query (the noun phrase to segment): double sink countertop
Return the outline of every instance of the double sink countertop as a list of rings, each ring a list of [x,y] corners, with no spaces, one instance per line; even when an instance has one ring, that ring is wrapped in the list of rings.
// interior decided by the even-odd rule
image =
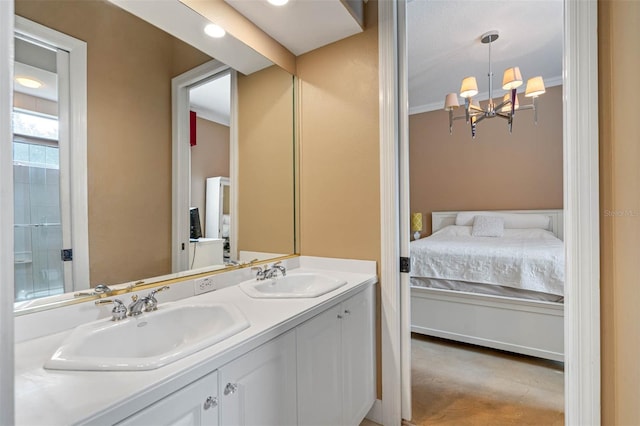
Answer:
[[[171,305],[185,304],[232,303],[249,319],[250,327],[220,342],[157,369],[141,371],[73,371],[44,369],[43,365],[51,356],[73,329],[16,343],[15,350],[15,375],[16,425],[65,425],[82,423],[113,424],[144,408],[309,319],[331,306],[344,300],[377,282],[375,262],[307,257],[303,256],[288,262],[289,271],[316,271],[328,276],[348,281],[346,285],[316,298],[267,299],[250,297],[237,286],[239,274],[232,275],[222,274],[215,276],[218,281],[227,279],[232,282],[228,287],[175,301]],[[158,309],[162,309],[164,297],[170,290],[158,295]],[[185,285],[193,286],[193,280],[186,280]],[[110,321],[108,316],[99,321]],[[93,300],[85,303],[93,305]]]

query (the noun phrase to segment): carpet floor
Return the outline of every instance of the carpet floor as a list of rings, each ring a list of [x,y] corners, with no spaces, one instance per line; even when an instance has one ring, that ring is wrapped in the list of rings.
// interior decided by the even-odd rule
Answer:
[[[407,425],[485,425],[498,426],[503,425],[564,425],[564,384],[563,363],[545,360],[416,334],[412,334],[412,391],[413,419]]]

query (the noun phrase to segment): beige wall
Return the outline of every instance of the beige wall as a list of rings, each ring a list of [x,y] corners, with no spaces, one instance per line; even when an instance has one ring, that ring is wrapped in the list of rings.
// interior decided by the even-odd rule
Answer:
[[[640,425],[640,406],[638,402],[640,385],[640,368],[638,362],[640,358],[640,292],[638,288],[640,265],[638,258],[640,251],[640,135],[635,96],[630,95],[628,83],[636,80],[640,74],[640,1],[599,1],[598,13],[599,31],[600,165],[601,241],[601,310],[602,386],[602,425]]]
[[[454,121],[453,134],[449,134],[448,113],[443,110],[411,115],[409,119],[410,155],[410,197],[411,211],[425,214],[423,237],[431,234],[431,212],[455,210],[541,209],[563,208],[563,171],[562,88],[558,86],[550,88],[538,100],[538,125],[534,124],[533,111],[516,112],[512,135],[508,132],[505,119],[497,118],[478,123],[476,139],[471,138],[469,127],[462,119]],[[531,101],[520,94],[522,105]],[[457,115],[463,114],[459,109]]]
[[[205,55],[113,5],[102,1],[72,0],[58,1],[16,0],[15,13],[87,42],[88,64],[88,163],[89,241],[91,284],[104,283],[110,284],[169,273],[171,269],[171,85],[171,78],[210,59]]]
[[[230,127],[205,119],[198,117],[196,121],[196,133],[197,141],[196,145],[191,147],[191,198],[190,207],[199,207],[199,212],[202,228],[203,236],[207,230],[205,221],[206,213],[205,197],[206,191],[206,179],[210,177],[216,177],[218,176],[229,177],[230,155],[229,145],[230,137]]]
[[[297,68],[300,81],[300,126],[301,142],[300,177],[301,255],[374,260],[380,262],[379,118],[378,101],[377,1],[369,1],[366,6],[367,29],[362,33],[302,55],[297,60]],[[378,315],[378,368],[380,368],[380,331]],[[378,379],[378,396],[380,396],[381,383]]]
[[[294,189],[293,180],[294,172],[293,161],[294,157],[293,112],[293,76],[275,65],[247,76],[238,74],[238,228],[238,250],[286,254],[294,253]]]

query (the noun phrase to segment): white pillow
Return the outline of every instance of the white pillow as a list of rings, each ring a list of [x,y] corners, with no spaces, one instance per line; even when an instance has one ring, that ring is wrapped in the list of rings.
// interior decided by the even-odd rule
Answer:
[[[504,234],[504,219],[500,217],[479,215],[475,217],[472,230],[471,235],[477,237],[502,237]]]
[[[504,228],[511,229],[527,229],[532,228],[549,229],[550,224],[550,220],[549,216],[538,214],[510,213],[485,211],[479,211],[477,212],[459,212],[457,215],[455,224],[463,226],[472,226],[476,216],[490,216],[503,218],[504,222]]]

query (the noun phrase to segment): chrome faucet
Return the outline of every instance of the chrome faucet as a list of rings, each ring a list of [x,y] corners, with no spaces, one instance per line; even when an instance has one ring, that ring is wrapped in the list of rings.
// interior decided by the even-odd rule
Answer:
[[[149,312],[157,310],[157,306],[158,302],[155,296],[156,293],[162,291],[170,289],[170,286],[164,286],[150,292],[147,296],[140,298],[136,295],[132,295],[132,303],[128,307],[128,316],[137,316],[145,312]]]
[[[157,310],[157,306],[158,302],[154,295],[159,292],[170,289],[170,286],[164,286],[151,291],[148,295],[141,298],[136,295],[132,295],[132,301],[127,308],[122,301],[118,299],[100,299],[95,302],[96,305],[108,304],[112,303],[115,305],[112,311],[112,321],[118,321],[130,316],[137,316],[145,312],[149,312]]]
[[[266,278],[265,274],[267,271],[267,266],[263,269],[259,266],[255,267],[252,267],[251,269],[252,271],[256,271],[256,280],[261,281],[265,279]]]
[[[146,303],[146,297],[139,298],[138,295],[132,295],[132,303],[129,304],[127,311],[128,316],[137,316],[142,314],[144,308]]]
[[[270,270],[271,274],[270,278],[277,276],[278,270],[282,276],[286,276],[286,267],[282,265],[280,260],[272,265]]]
[[[280,260],[269,267],[268,265],[265,265],[264,268],[256,267],[250,269],[256,271],[256,280],[260,281],[262,280],[276,278],[279,271],[282,276],[286,276],[286,270],[285,266],[281,265]]]

